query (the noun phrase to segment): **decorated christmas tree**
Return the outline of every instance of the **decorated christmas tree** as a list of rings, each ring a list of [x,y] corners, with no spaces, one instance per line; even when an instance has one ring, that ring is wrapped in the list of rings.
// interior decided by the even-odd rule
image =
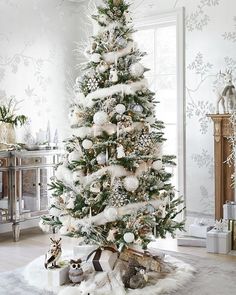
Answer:
[[[91,44],[86,50],[86,54],[89,59],[84,68],[82,77],[77,79],[74,87],[76,104],[73,106],[70,117],[74,135],[65,142],[66,153],[62,162],[57,168],[55,179],[51,182],[52,194],[50,201],[49,216],[42,217],[41,224],[44,228],[49,225],[58,229],[60,234],[75,237],[83,237],[85,244],[115,245],[120,249],[134,242],[144,248],[155,236],[164,238],[168,232],[173,236],[177,229],[183,230],[185,223],[176,221],[176,217],[182,210],[182,199],[175,196],[175,189],[171,182],[172,174],[166,171],[166,167],[174,164],[174,157],[161,154],[164,140],[164,124],[155,117],[155,110],[158,106],[153,92],[148,89],[148,85],[144,75],[147,70],[140,62],[145,53],[140,52],[132,36],[134,32],[129,10],[129,4],[122,0],[104,0],[104,6],[98,7],[96,15],[91,16],[98,27],[96,35],[91,38]]]

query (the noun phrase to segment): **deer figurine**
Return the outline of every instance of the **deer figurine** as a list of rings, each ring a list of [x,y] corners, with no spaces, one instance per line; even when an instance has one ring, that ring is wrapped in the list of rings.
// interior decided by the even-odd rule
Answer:
[[[232,75],[232,71],[227,70],[226,73],[222,73],[220,70],[219,77],[224,79],[225,86],[224,87],[217,90],[217,102],[216,113],[219,114],[219,106],[221,102],[221,104],[223,109],[223,113],[229,113],[236,109],[236,96],[235,85],[234,87],[232,80],[233,82]]]

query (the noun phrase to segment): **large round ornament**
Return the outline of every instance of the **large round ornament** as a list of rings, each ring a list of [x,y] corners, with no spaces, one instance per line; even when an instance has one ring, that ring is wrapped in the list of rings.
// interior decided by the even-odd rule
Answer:
[[[69,153],[68,158],[68,160],[70,163],[74,161],[79,161],[81,157],[81,156],[80,152],[76,151],[72,151],[74,152]]]
[[[136,64],[132,64],[130,67],[130,72],[132,76],[137,77],[138,77],[142,76],[144,72],[144,68],[142,64],[140,63],[134,63]]]
[[[93,53],[90,58],[91,61],[95,63],[99,63],[101,59],[101,55],[97,53]]]
[[[108,122],[108,115],[107,113],[103,111],[99,111],[100,112],[96,112],[94,115],[93,120],[95,124],[100,126],[103,125]]]
[[[152,164],[152,168],[157,171],[161,170],[163,166],[162,161],[160,160],[156,160],[158,161],[154,161]]]
[[[134,112],[138,113],[142,113],[143,111],[143,107],[141,105],[137,104],[133,107]]]
[[[139,181],[137,177],[133,176],[128,176],[124,178],[123,183],[126,190],[130,192],[133,192],[137,190],[139,186]]]
[[[126,243],[131,243],[135,240],[135,236],[132,232],[128,232],[124,234],[123,238]]]
[[[100,165],[104,165],[106,162],[106,154],[105,153],[102,153],[98,154],[98,156],[96,158],[98,164]]]
[[[116,105],[115,109],[116,113],[121,114],[122,115],[126,110],[126,108],[124,104],[119,104],[117,105]]]
[[[87,150],[87,149],[91,149],[93,145],[93,142],[90,140],[87,139],[83,140],[82,144],[83,148]]]
[[[116,208],[114,207],[109,207],[105,209],[104,212],[104,216],[108,221],[112,221],[116,216],[117,218],[117,215],[118,213]]]
[[[115,6],[119,6],[122,2],[124,0],[113,0],[113,3]]]

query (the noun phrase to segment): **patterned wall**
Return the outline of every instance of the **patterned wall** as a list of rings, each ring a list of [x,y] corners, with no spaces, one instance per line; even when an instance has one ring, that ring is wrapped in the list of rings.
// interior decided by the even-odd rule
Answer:
[[[46,129],[48,120],[50,120],[53,132],[57,127],[62,138],[65,137],[68,125],[67,121],[68,105],[66,86],[69,80],[74,77],[75,67],[76,62],[73,53],[74,43],[78,36],[78,27],[76,24],[79,10],[76,3],[58,0],[0,0],[0,7],[1,14],[0,23],[0,100],[11,97],[15,97],[17,101],[23,101],[19,106],[31,118],[33,131],[37,131],[39,128]]]
[[[83,35],[86,40],[89,29],[82,10],[87,2],[81,5],[65,0],[1,0],[0,5],[1,16],[0,23],[0,98],[7,96],[15,96],[19,100],[24,99],[24,106],[32,116],[33,126],[38,129],[39,124],[44,125],[50,117],[53,126],[58,128],[63,137],[68,131],[65,126],[68,101],[69,97],[66,92],[66,85],[75,75],[75,69],[76,61],[73,54],[75,43]],[[213,152],[212,124],[205,114],[215,112],[215,95],[213,91],[217,72],[226,68],[233,70],[236,78],[236,53],[235,49],[236,37],[236,0],[135,0],[132,8],[137,18],[182,6],[186,7],[186,88],[187,148],[186,152],[187,168],[187,190],[186,195],[187,209],[189,216],[212,215],[214,211]]]

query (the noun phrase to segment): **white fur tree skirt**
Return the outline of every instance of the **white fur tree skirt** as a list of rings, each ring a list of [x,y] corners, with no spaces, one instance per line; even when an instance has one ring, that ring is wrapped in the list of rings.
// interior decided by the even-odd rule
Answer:
[[[70,286],[53,287],[48,285],[47,272],[44,267],[44,256],[39,257],[26,266],[23,275],[28,284],[42,290],[51,291],[59,295],[77,295],[81,294],[86,295],[88,294],[93,295],[121,295],[125,294],[136,295],[144,295],[142,294],[155,295],[173,292],[181,287],[193,278],[195,270],[192,266],[168,255],[166,255],[164,260],[176,268],[173,271],[164,276],[157,273],[149,273],[149,280],[147,285],[144,289],[129,290],[125,290],[121,279],[121,275],[123,263],[119,262],[116,265],[115,269],[111,272],[95,272],[89,275],[89,277],[79,285],[74,286],[68,285]],[[72,253],[67,253],[62,258],[67,260],[72,257]]]

